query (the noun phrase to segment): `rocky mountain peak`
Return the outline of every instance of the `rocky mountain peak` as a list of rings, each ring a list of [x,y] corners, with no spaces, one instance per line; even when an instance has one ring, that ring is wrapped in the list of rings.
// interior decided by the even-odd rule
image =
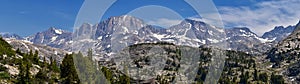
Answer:
[[[107,20],[103,22],[105,23],[115,25],[131,26],[133,26],[140,27],[140,28],[144,26],[144,24],[145,24],[143,20],[133,16],[125,15],[121,15],[123,16],[119,16],[111,17]]]
[[[44,33],[55,34],[57,34],[58,35],[63,33],[64,31],[60,29],[54,27],[50,27],[48,30],[44,31]],[[41,33],[42,33],[42,32],[41,31]]]
[[[26,40],[31,42],[35,44],[40,44],[47,45],[53,47],[59,48],[66,47],[63,45],[67,44],[66,42],[71,40],[72,33],[67,31],[64,31],[60,29],[52,27],[50,27],[50,28],[44,31],[40,32],[37,33],[31,36],[27,37],[26,36]]]
[[[251,37],[258,37],[257,34],[256,34],[249,29],[250,28],[244,27],[233,27],[235,28],[226,29],[227,34],[226,32],[227,36],[228,37],[236,36]]]
[[[280,30],[284,28],[284,26],[275,26],[274,30]]]
[[[190,19],[183,19],[185,20],[180,23],[189,23],[193,25],[198,24],[202,24],[203,25],[207,23],[204,22]]]
[[[98,38],[102,36],[104,36],[114,34],[119,34],[132,33],[137,34],[138,30],[146,25],[143,20],[140,19],[132,16],[126,15],[122,15],[124,16],[118,16],[112,17],[106,20],[99,23],[96,27],[95,37]]]
[[[294,28],[294,32],[299,31],[300,31],[300,19],[299,22],[297,24],[295,30]]]
[[[295,26],[286,26],[288,27],[281,26],[277,26],[272,30],[263,34],[262,38],[275,41],[276,42],[278,42],[282,40],[286,37],[292,33],[290,32],[293,32],[295,28]]]

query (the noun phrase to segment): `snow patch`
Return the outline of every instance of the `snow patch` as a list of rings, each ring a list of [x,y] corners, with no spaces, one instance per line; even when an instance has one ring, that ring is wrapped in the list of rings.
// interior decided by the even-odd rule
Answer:
[[[257,37],[255,37],[263,43],[270,42],[271,42],[275,40],[277,38],[274,38],[270,40]]]
[[[107,48],[110,48],[111,46],[112,45],[107,45],[106,49]]]
[[[209,30],[208,33],[209,35],[213,35],[212,31]]]
[[[192,39],[203,44],[206,44],[206,40]]]
[[[59,45],[65,41],[65,39],[61,39],[58,44],[59,44]]]
[[[56,34],[62,34],[62,30],[54,30]]]
[[[123,26],[121,27],[124,29],[124,33],[128,33],[129,31],[127,27]]]
[[[55,36],[51,38],[51,42],[52,42],[56,40],[58,36]]]
[[[21,40],[24,42],[28,43],[33,44],[33,42],[26,40]]]
[[[44,37],[43,35],[41,42],[42,44],[44,41]]]
[[[160,40],[165,37],[163,36],[165,35],[154,34],[153,35],[153,36]]]
[[[102,36],[100,36],[96,39],[101,40],[102,38]]]
[[[239,31],[241,32],[245,32],[246,34],[246,31],[242,30]]]
[[[217,43],[221,41],[218,41],[220,40],[214,39],[207,38],[207,40],[213,43]]]

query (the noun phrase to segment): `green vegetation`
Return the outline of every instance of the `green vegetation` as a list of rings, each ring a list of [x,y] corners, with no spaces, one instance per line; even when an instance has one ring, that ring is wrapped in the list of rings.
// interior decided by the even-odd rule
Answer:
[[[51,58],[55,56],[51,56],[48,63],[45,56],[43,60],[40,60],[38,55],[39,51],[31,51],[27,53],[24,53],[20,51],[20,49],[13,50],[11,46],[4,40],[1,37],[0,39],[0,83],[7,83],[28,84],[40,84],[49,83],[51,84],[56,83],[60,83],[58,82],[62,81],[65,83],[70,83],[74,81],[76,76],[76,69],[75,69],[72,58],[72,55],[66,55],[66,60],[65,58],[61,65],[63,67],[59,68],[57,60]],[[18,73],[15,75],[9,73],[8,70],[7,66],[12,67],[13,67],[18,70]],[[66,72],[68,72],[65,70],[72,71],[74,72],[69,73],[65,73]],[[61,69],[64,73],[62,73],[60,73]],[[63,80],[65,79],[71,79],[69,80]],[[69,75],[71,74],[75,74],[75,75]],[[72,67],[74,68],[69,68]]]
[[[47,83],[54,84],[52,83],[72,84],[76,83],[91,84],[107,83],[116,84],[125,84],[136,83],[144,80],[136,80],[128,76],[128,73],[124,73],[111,66],[115,65],[113,63],[106,65],[100,65],[95,61],[94,61],[92,56],[93,54],[92,50],[89,50],[87,56],[84,56],[81,52],[70,54],[66,54],[64,58],[60,64],[55,58],[55,56],[51,56],[43,57],[43,59],[39,59],[39,51],[31,51],[27,53],[21,52],[20,49],[13,50],[11,46],[1,38],[0,39],[0,83],[6,83],[29,84],[43,84]],[[241,52],[231,51],[225,51],[227,58],[226,56],[225,66],[223,70],[222,74],[218,82],[221,84],[265,84],[263,83],[272,84],[284,84],[284,77],[281,75],[276,75],[275,72],[263,70],[257,67],[257,63],[254,57],[245,53]],[[172,72],[167,74],[158,75],[153,79],[156,83],[167,84],[173,81],[177,75],[178,69],[181,65],[173,60],[184,60],[181,56],[182,51],[178,47],[173,44],[164,42],[158,43],[149,43],[134,45],[130,46],[130,53],[140,50],[148,50],[152,49],[148,45],[158,45],[162,48],[170,55],[166,61],[166,65],[169,67],[164,67],[163,71]],[[206,80],[206,76],[208,72],[209,64],[211,61],[213,51],[209,48],[199,48],[200,56],[199,65],[197,74],[194,80],[196,84],[202,84]],[[137,66],[143,67],[145,65],[139,65],[139,62],[149,62],[149,57],[141,57],[134,61]],[[8,72],[9,68],[7,66],[13,67],[19,70],[19,73],[13,75]],[[296,68],[300,66],[294,66],[290,70],[295,72],[289,74],[293,75],[299,73]],[[277,57],[275,62],[280,62],[284,59],[294,59],[286,57],[285,58]],[[144,46],[141,49],[140,46]]]
[[[61,65],[61,75],[62,83],[67,84],[71,84],[72,82],[72,84],[76,83],[80,83],[80,81],[75,68],[73,60],[73,55],[66,55]]]
[[[3,55],[12,56],[16,55],[14,54],[16,53],[12,50],[12,46],[7,43],[4,39],[3,40],[1,36],[0,39],[0,52],[1,50],[0,55],[2,60],[3,59]]]

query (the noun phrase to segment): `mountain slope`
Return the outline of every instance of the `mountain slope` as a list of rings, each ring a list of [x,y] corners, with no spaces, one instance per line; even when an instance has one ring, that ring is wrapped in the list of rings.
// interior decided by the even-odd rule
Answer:
[[[19,50],[24,53],[28,53],[36,51],[40,52],[38,54],[39,58],[47,57],[46,58],[46,59],[49,63],[51,57],[52,58],[55,59],[59,63],[61,62],[65,54],[66,54],[70,53],[66,51],[61,49],[55,48],[54,48],[47,46],[37,44],[33,44],[33,43],[20,40],[5,38],[5,42],[6,41],[11,45],[14,50]]]
[[[47,30],[42,32],[39,32],[31,36],[27,37],[26,36],[26,40],[27,40],[35,44],[41,44],[57,48],[65,49],[65,47],[68,47],[66,46],[70,44],[68,42],[72,40],[72,33],[70,32],[64,31],[60,29],[57,29],[53,27],[52,27]]]
[[[300,21],[296,26],[295,30],[286,38],[280,42],[279,41],[278,45],[269,52],[267,58],[269,58],[271,62],[275,63],[274,64],[273,67],[278,69],[289,79],[286,79],[294,83],[296,82],[300,82],[300,71],[299,67],[300,61]]]
[[[15,50],[13,48],[10,44],[1,38],[0,39],[0,83],[3,84],[11,84],[16,83],[20,84],[31,83],[54,83],[58,81],[54,81],[59,78],[59,73],[57,63],[52,59],[47,62],[46,63],[45,57],[42,61],[39,57],[38,51],[25,53],[21,52],[19,49]]]
[[[268,32],[265,32],[262,37],[262,38],[270,40],[274,40],[274,41],[278,42],[282,40],[288,36],[288,35],[292,33],[295,28],[295,26],[289,26],[285,28],[282,26],[276,26],[274,29]]]

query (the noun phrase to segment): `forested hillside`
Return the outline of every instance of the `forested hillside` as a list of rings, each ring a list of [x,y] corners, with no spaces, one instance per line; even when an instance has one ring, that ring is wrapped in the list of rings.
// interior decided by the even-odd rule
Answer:
[[[19,50],[20,49],[14,50],[4,39],[0,38],[0,83],[2,84],[6,83],[13,84],[15,83],[20,84],[36,84],[51,83],[49,84],[58,83],[64,83],[68,84],[71,82],[75,83],[79,83],[79,81],[78,77],[76,78],[77,74],[76,74],[74,65],[72,59],[72,55],[66,55],[64,60],[63,60],[62,64],[60,64],[55,60],[51,58],[50,59],[50,63],[45,61],[46,57],[42,58],[38,56],[39,51],[31,51],[28,53],[24,53]],[[69,72],[73,70],[69,69],[74,69],[73,72]],[[58,66],[60,65],[61,67]]]

